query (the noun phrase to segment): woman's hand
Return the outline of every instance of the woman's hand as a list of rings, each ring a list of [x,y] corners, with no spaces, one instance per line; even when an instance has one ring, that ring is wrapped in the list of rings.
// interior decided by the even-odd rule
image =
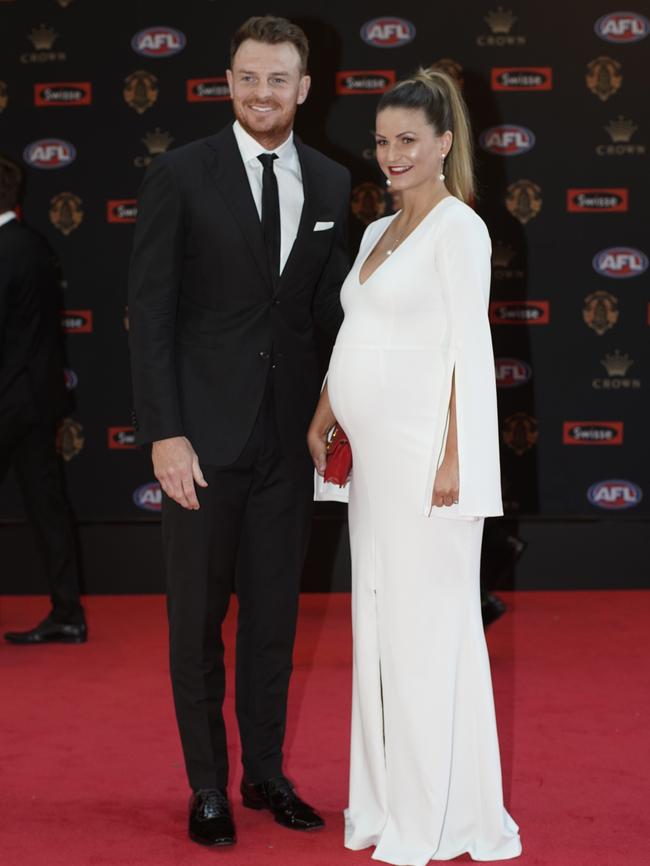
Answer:
[[[325,384],[312,421],[307,434],[307,443],[315,468],[319,475],[323,476],[326,466],[327,434],[336,422],[330,405],[328,393],[327,384]]]
[[[432,505],[437,507],[450,506],[457,503],[459,498],[459,468],[457,455],[453,456],[445,456],[437,472],[435,478],[432,499]]]

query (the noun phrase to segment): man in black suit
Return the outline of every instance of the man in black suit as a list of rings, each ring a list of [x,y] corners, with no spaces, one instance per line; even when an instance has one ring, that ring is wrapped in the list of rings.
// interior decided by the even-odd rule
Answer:
[[[44,561],[50,584],[52,609],[48,617],[28,632],[7,632],[4,637],[14,644],[37,644],[54,642],[83,643],[87,636],[84,614],[80,602],[78,568],[73,526],[63,487],[60,462],[55,445],[56,423],[62,415],[64,390],[58,290],[51,252],[41,237],[18,222],[15,211],[21,183],[21,172],[18,166],[0,157],[0,484],[10,468],[14,468],[24,498],[27,515],[35,531],[38,547]]]
[[[324,824],[318,814],[299,798],[283,773],[282,752],[300,580],[311,515],[312,473],[305,437],[319,394],[319,372],[314,335],[315,324],[335,335],[341,320],[339,289],[347,272],[346,231],[349,189],[349,172],[292,136],[296,107],[306,99],[310,82],[307,69],[308,42],[302,30],[285,19],[268,16],[249,19],[233,37],[228,75],[236,122],[217,134],[155,158],[141,188],[130,279],[130,337],[137,437],[140,444],[151,443],[154,471],[163,489],[163,537],[167,576],[172,688],[191,789],[189,837],[204,844],[232,844],[236,839],[226,792],[228,773],[226,734],[222,714],[225,675],[220,631],[234,584],[239,603],[236,668],[236,706],[244,769],[241,791],[245,807],[270,810],[278,822],[294,829],[312,830]]]

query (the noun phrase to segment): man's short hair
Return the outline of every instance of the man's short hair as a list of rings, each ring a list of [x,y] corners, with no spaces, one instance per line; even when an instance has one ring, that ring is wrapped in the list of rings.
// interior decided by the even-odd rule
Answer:
[[[0,212],[16,209],[15,208],[18,202],[23,178],[23,173],[20,167],[10,160],[0,155]]]
[[[300,57],[301,72],[303,76],[307,71],[309,51],[309,45],[307,37],[303,30],[297,25],[285,18],[267,15],[265,16],[253,16],[243,23],[233,36],[231,40],[231,67],[237,50],[243,42],[249,39],[268,44],[277,44],[288,42],[296,48]]]

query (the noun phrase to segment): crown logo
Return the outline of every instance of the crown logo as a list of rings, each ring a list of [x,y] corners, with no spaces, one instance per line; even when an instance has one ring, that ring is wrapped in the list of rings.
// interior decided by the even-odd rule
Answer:
[[[28,37],[36,51],[47,51],[51,49],[59,34],[52,28],[46,25],[42,24],[38,27],[34,27]]]
[[[612,121],[604,128],[610,136],[612,141],[616,143],[628,143],[638,128],[633,121],[624,119],[623,115],[619,115],[618,119]]]
[[[608,376],[616,376],[621,377],[625,376],[628,370],[634,363],[628,354],[621,354],[617,348],[612,354],[606,354],[605,358],[600,363],[606,368]]]
[[[145,145],[150,155],[153,156],[166,152],[169,146],[174,139],[168,132],[162,132],[158,126],[154,131],[149,133],[141,140]]]
[[[493,248],[492,257],[492,262],[494,267],[504,269],[508,267],[510,263],[516,256],[516,252],[511,245],[501,242],[497,242]]]
[[[517,19],[510,10],[504,12],[503,7],[499,6],[496,11],[489,11],[484,19],[490,28],[493,34],[509,34],[512,28],[514,23]]]

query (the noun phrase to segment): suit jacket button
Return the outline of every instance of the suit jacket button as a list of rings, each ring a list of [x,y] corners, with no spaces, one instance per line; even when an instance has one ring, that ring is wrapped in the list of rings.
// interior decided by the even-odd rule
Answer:
[[[268,351],[260,351],[259,353],[259,357],[265,360],[269,360],[270,354]]]

